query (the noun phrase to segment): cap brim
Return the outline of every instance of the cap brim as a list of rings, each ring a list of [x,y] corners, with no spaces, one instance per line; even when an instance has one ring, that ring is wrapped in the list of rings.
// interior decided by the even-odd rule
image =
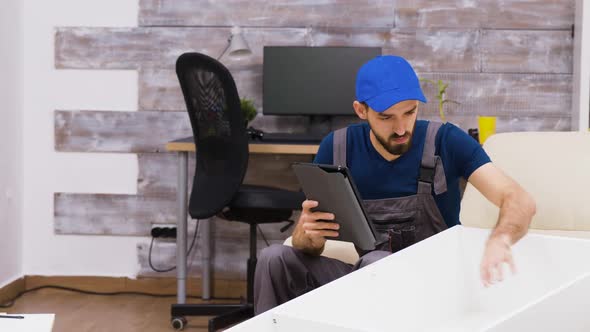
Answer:
[[[397,90],[393,90],[385,92],[379,95],[364,101],[375,111],[380,113],[388,109],[392,106],[400,102],[408,100],[417,100],[426,103],[427,101],[421,89],[417,88],[418,89],[402,90],[404,91]]]

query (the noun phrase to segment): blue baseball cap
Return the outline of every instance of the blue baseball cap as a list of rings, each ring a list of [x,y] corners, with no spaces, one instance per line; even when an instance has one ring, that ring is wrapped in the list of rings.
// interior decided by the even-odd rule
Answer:
[[[384,56],[379,56],[365,63],[358,71],[356,81],[356,97],[357,101],[367,103],[375,112],[383,112],[395,104],[407,100],[417,100],[426,103],[427,101],[422,91],[417,75],[407,60],[398,56],[386,55]]]

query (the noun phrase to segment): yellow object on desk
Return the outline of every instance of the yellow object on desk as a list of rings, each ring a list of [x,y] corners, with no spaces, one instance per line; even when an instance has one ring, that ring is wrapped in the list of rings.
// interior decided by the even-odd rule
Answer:
[[[496,117],[494,116],[478,116],[479,136],[479,140],[480,144],[483,144],[488,137],[496,133]]]

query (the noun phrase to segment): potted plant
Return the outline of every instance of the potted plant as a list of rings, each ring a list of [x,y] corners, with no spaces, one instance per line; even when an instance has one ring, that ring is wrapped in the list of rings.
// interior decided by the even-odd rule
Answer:
[[[242,110],[244,116],[245,122],[246,127],[247,127],[249,122],[253,120],[256,116],[257,114],[257,110],[252,99],[242,98],[240,100],[241,111]]]
[[[472,128],[468,129],[468,134],[482,144],[489,136],[495,133],[496,117],[492,116],[478,116],[478,128]],[[448,102],[459,104],[459,102],[445,98],[446,90],[449,84],[444,82],[440,79],[436,81],[425,79],[420,79],[421,82],[432,84],[437,90],[436,98],[438,102],[439,115],[442,121],[446,122],[444,110],[444,104]]]
[[[439,116],[442,121],[446,123],[446,119],[444,111],[444,104],[449,102],[451,103],[460,104],[459,102],[449,99],[445,99],[446,90],[450,83],[445,83],[440,79],[436,81],[431,80],[427,79],[420,79],[421,82],[432,84],[436,89],[436,98],[438,102],[438,106]]]

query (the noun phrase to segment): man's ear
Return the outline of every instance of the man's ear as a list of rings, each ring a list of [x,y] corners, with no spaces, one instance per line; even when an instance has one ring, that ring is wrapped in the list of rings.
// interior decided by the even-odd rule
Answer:
[[[355,112],[360,119],[367,120],[368,113],[367,115],[367,113],[368,111],[366,106],[355,100],[353,103],[353,107],[355,111]]]

